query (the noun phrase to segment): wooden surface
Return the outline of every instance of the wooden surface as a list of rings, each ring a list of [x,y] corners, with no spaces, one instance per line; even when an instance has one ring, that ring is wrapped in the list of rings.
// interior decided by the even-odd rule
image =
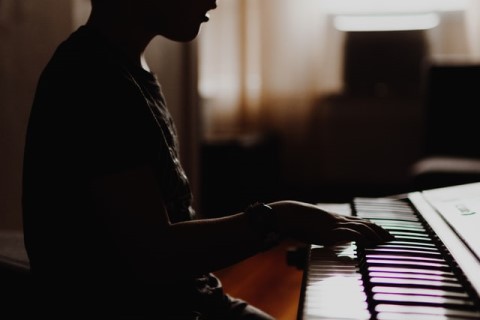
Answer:
[[[257,255],[229,268],[219,271],[215,273],[221,280],[225,288],[226,292],[233,296],[241,298],[261,309],[267,312],[279,320],[292,320],[296,319],[303,272],[287,264],[286,259],[286,254],[287,248],[297,245],[297,243],[286,241],[275,248],[263,253]]]

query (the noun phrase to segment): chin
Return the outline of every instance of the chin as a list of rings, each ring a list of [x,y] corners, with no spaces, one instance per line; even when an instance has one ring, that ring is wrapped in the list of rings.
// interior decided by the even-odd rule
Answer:
[[[171,32],[162,33],[161,35],[162,35],[171,40],[179,42],[189,42],[195,39],[198,35],[200,30],[200,26],[199,26],[195,28],[185,29],[180,31],[178,30]]]

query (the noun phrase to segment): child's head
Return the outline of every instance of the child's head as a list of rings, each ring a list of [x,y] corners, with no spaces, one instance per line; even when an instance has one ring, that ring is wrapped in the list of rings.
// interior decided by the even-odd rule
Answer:
[[[216,0],[91,0],[94,13],[106,19],[123,19],[127,25],[130,24],[133,28],[142,30],[152,35],[160,35],[175,41],[189,41],[195,38],[199,31],[201,23],[208,21],[207,12],[216,7]]]

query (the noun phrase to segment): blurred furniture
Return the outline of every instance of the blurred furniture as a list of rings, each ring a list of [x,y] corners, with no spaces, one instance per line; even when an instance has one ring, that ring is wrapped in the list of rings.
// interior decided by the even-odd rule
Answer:
[[[418,97],[420,93],[420,87],[422,76],[422,64],[428,52],[428,47],[424,30],[406,30],[404,31],[361,31],[347,32],[345,36],[344,59],[344,68],[343,77],[345,86],[343,95],[352,98],[405,98]]]
[[[422,102],[421,91],[423,75],[423,63],[428,54],[428,47],[424,30],[408,30],[406,31],[370,31],[346,32],[345,39],[343,73],[344,89],[340,92],[328,96],[319,102],[313,122],[313,136],[319,137],[316,142],[320,144],[318,162],[321,166],[323,180],[345,185],[355,185],[358,190],[355,195],[370,188],[375,195],[388,189],[388,193],[399,193],[408,182],[407,176],[411,164],[418,159],[421,148],[422,120]]]
[[[31,278],[29,261],[25,249],[23,239],[23,233],[19,231],[0,231],[0,283],[1,285],[0,296],[2,315],[12,315],[16,318],[21,318],[21,315],[27,314],[31,312],[29,303],[31,291]]]
[[[274,199],[279,187],[280,168],[279,155],[279,145],[278,136],[267,134],[238,134],[240,135],[217,136],[206,139],[201,145],[201,214],[206,217],[217,217],[242,211],[250,204],[257,201],[267,202]]]
[[[452,185],[480,181],[480,149],[478,136],[480,113],[480,62],[469,61],[465,59],[451,58],[433,58],[426,70],[425,93],[425,109],[424,122],[425,126],[423,155],[418,162],[414,163],[411,170],[412,188],[416,190],[430,189]]]

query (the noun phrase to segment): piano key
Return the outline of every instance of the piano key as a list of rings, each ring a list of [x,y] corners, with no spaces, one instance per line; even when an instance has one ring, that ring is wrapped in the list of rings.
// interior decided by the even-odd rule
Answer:
[[[344,244],[338,244],[330,246],[324,246],[312,245],[311,250],[312,251],[327,252],[335,250],[343,250],[352,248],[356,248],[355,242],[352,241]]]
[[[376,209],[372,210],[365,210],[357,211],[357,216],[363,218],[378,216],[392,217],[393,219],[397,218],[402,219],[407,219],[407,221],[411,218],[415,219],[411,221],[419,221],[419,219],[416,215],[409,212],[404,212],[400,210],[395,211],[391,211],[382,209],[374,210]]]
[[[421,262],[405,260],[382,259],[367,259],[366,262],[369,265],[374,265],[393,266],[391,265],[400,266],[406,266],[406,267],[410,266],[418,268],[430,268],[439,270],[443,270],[447,271],[450,270],[450,266],[446,264],[442,263],[426,262]]]
[[[410,208],[407,204],[403,202],[396,199],[386,198],[373,198],[365,197],[367,198],[359,197],[355,197],[354,202],[356,206],[366,205],[371,206],[377,206],[381,205],[385,206],[386,205],[394,207],[406,207]]]
[[[323,273],[313,274],[309,274],[307,279],[311,282],[317,281],[318,280],[322,280],[333,277],[350,277],[355,278],[356,274],[361,276],[356,278],[356,279],[362,281],[362,285],[363,284],[363,280],[362,280],[361,275],[360,273],[355,274],[351,273],[333,272],[321,272]]]
[[[375,221],[369,220],[372,222],[374,222],[380,225],[385,228],[394,229],[410,230],[416,232],[423,232],[427,233],[427,231],[420,222],[409,223],[403,222],[405,221],[399,222],[388,220],[383,220]]]
[[[433,256],[435,257],[428,256],[424,256],[415,254],[411,254],[397,255],[389,253],[390,254],[374,253],[366,253],[365,257],[368,259],[372,258],[375,259],[401,259],[406,260],[423,261],[440,262],[444,263],[445,259],[441,256]]]
[[[385,244],[376,245],[374,248],[381,249],[385,248],[396,249],[411,249],[419,251],[422,251],[427,252],[425,251],[434,252],[439,252],[438,248],[434,247],[434,246],[414,245],[413,244],[409,245],[387,243]]]
[[[420,221],[418,217],[414,216],[392,216],[391,214],[387,213],[379,213],[377,214],[369,214],[359,215],[359,217],[370,220],[373,219],[383,220],[392,221],[397,221],[397,222],[401,221],[414,222],[418,222]]]
[[[332,257],[323,257],[319,256],[321,257],[311,257],[311,259],[315,260],[315,259],[322,262],[322,265],[333,264],[341,266],[348,266],[355,265],[355,264],[357,260],[356,258],[344,257],[336,257],[338,258]]]
[[[397,200],[399,199],[386,198],[382,197],[378,198],[362,197],[354,197],[356,198],[352,201],[357,205],[385,205],[394,206],[405,207],[405,206],[409,207],[407,203]]]
[[[352,277],[361,276],[361,273],[357,272],[347,271],[342,272],[330,270],[331,271],[326,271],[316,272],[314,273],[310,272],[308,276],[309,280],[313,281],[317,279],[324,279],[330,277],[339,276],[348,277]]]
[[[432,238],[428,235],[424,233],[420,232],[410,232],[402,231],[390,230],[388,231],[396,237],[399,236],[411,236],[418,237],[427,238],[431,239]]]
[[[330,272],[339,273],[360,274],[359,268],[356,266],[336,266],[333,264],[329,265],[321,266],[316,266],[309,269],[309,274],[322,273]]]
[[[378,219],[372,218],[368,220],[382,226],[388,227],[389,226],[408,227],[425,230],[421,222],[420,221],[416,222],[410,221],[398,221],[386,219]]]
[[[453,316],[440,316],[434,315],[416,314],[412,314],[414,313],[410,314],[409,315],[408,319],[417,320],[471,320],[472,318],[459,317]],[[389,313],[381,313],[377,315],[376,319],[379,320],[405,320],[405,314]]]
[[[453,297],[469,299],[469,295],[464,291],[455,291],[438,289],[424,288],[401,287],[397,286],[394,287],[390,286],[375,286],[371,288],[372,293],[383,293],[402,294],[419,295],[434,296]]]
[[[381,226],[385,228],[394,227],[402,228],[401,227],[407,228],[411,228],[417,231],[421,230],[427,232],[427,230],[423,228],[422,222],[420,221],[415,220],[397,219],[382,217],[363,217],[364,219]]]
[[[355,199],[355,208],[362,209],[377,208],[381,208],[387,210],[391,209],[402,210],[410,212],[414,212],[414,210],[408,205],[398,202],[372,203],[374,202],[368,201],[369,202],[357,201]]]
[[[314,302],[304,310],[303,314],[303,318],[307,319],[316,320],[370,320],[371,318],[370,313],[365,309],[361,309],[357,310],[353,308],[348,310],[339,310],[332,305],[328,305],[320,307],[317,307]]]
[[[388,303],[416,305],[432,305],[444,307],[451,307],[468,308],[474,306],[473,302],[467,299],[457,298],[449,298],[434,296],[412,295],[397,294],[381,293],[377,293],[373,295],[373,300],[377,302],[384,303]]]
[[[402,216],[407,217],[416,217],[417,219],[417,215],[407,210],[400,209],[394,209],[390,210],[385,208],[368,208],[363,209],[363,208],[358,209],[357,207],[356,215],[359,217],[364,217],[378,214],[385,215],[389,214],[393,217],[398,217]]]
[[[315,266],[317,267],[321,267],[331,265],[342,267],[346,267],[344,268],[351,267],[357,265],[357,263],[358,259],[354,259],[346,260],[339,259],[335,260],[330,258],[326,259],[321,259],[317,258],[315,259],[311,259],[314,261],[320,261],[322,262]]]
[[[355,211],[358,215],[367,212],[375,212],[379,211],[384,212],[398,213],[402,213],[412,215],[416,214],[415,213],[415,212],[411,210],[411,208],[400,206],[365,206],[360,204],[356,204],[355,208],[356,210]]]
[[[310,257],[313,258],[318,257],[324,259],[342,259],[346,261],[356,258],[356,249],[355,251],[351,250],[346,251],[348,250],[337,251],[324,249],[325,250],[321,250],[311,251],[310,253]]]
[[[355,205],[356,212],[362,211],[375,210],[396,211],[400,211],[412,214],[416,213],[408,206],[399,205],[393,204],[386,204],[382,205],[376,204],[372,204],[360,203],[356,202]]]
[[[317,280],[313,280],[312,285],[307,286],[306,288],[309,292],[314,293],[312,292],[317,292],[317,294],[323,294],[323,293],[327,295],[329,294],[325,289],[317,284],[315,284],[315,281]],[[358,283],[357,281],[358,292],[364,292],[365,288],[360,280]],[[366,300],[366,295],[364,299]],[[322,281],[325,280],[324,278]]]
[[[393,219],[381,219],[377,222],[380,223],[381,223],[387,226],[397,226],[402,227],[400,226],[408,227],[425,229],[424,225],[423,225],[422,221],[396,221]],[[375,221],[375,218],[372,218],[371,221]]]
[[[313,276],[317,276],[325,274],[335,274],[350,275],[352,276],[357,275],[361,275],[360,271],[358,269],[348,270],[344,269],[342,270],[338,270],[334,268],[331,268],[327,269],[310,270],[308,275]]]
[[[414,241],[417,243],[424,243],[422,242],[431,243],[433,239],[420,236],[399,235],[395,235],[395,239],[396,240],[390,241],[394,243],[398,241]]]
[[[357,262],[348,265],[346,264],[336,264],[333,262],[327,262],[325,263],[321,262],[323,263],[314,266],[309,270],[316,271],[336,270],[338,271],[353,270],[357,270],[358,268]]]
[[[400,240],[396,239],[395,240],[389,241],[388,244],[395,245],[411,245],[418,246],[431,247],[436,248],[436,245],[433,243],[425,242],[421,242],[410,240],[404,239]]]
[[[314,272],[316,273],[311,272],[308,274],[309,280],[314,281],[312,280],[319,279],[324,279],[330,277],[338,276],[349,277],[355,277],[361,275],[361,273],[360,272],[348,271],[341,271],[327,270],[329,271],[324,271]]]
[[[392,207],[374,206],[370,207],[362,206],[356,206],[356,212],[355,210],[357,216],[360,216],[371,213],[375,213],[379,212],[384,213],[398,214],[409,215],[415,215],[415,212],[414,212],[408,208],[396,207],[397,208]]]
[[[370,203],[374,204],[381,203],[392,203],[392,205],[406,205],[406,203],[401,200],[395,199],[396,198],[378,197],[373,198],[371,197],[356,197],[352,200],[356,203]]]
[[[437,251],[414,250],[412,249],[404,249],[384,248],[367,248],[363,250],[367,254],[375,253],[380,254],[403,255],[411,255],[415,254],[420,256],[441,257],[442,257],[441,253]]]
[[[370,272],[368,275],[371,277],[394,278],[410,279],[427,280],[437,281],[454,282],[458,282],[458,280],[454,277],[453,276],[449,277],[437,275],[419,274],[410,273],[376,272]]]
[[[313,272],[338,271],[344,272],[347,271],[358,271],[359,268],[358,268],[357,264],[347,265],[336,265],[333,263],[329,264],[329,263],[324,264],[326,265],[318,265],[309,269]]]
[[[310,319],[339,319],[366,320],[370,319],[370,315],[368,308],[367,298],[362,285],[359,285],[358,279],[351,277],[328,277],[322,280],[310,282],[310,285],[306,286],[304,307],[304,317]],[[338,309],[335,303],[339,301],[345,303],[350,307]]]
[[[425,234],[428,232],[423,228],[409,226],[405,226],[389,224],[378,223],[378,225],[382,226],[382,227],[390,232],[401,231],[416,233]]]
[[[386,265],[388,266],[368,266],[368,269],[367,267],[369,273],[374,272],[382,272],[401,273],[424,274],[448,276],[455,277],[454,273],[450,270],[440,270],[424,268],[420,268],[408,267],[410,268],[394,267],[390,266]]]
[[[367,261],[370,259],[383,259],[404,260],[418,261],[427,262],[432,262],[445,263],[445,259],[442,258],[444,257],[437,258],[439,257],[425,257],[417,255],[403,255],[381,254],[366,254]]]
[[[357,262],[353,262],[350,264],[336,264],[332,261],[333,262],[328,262],[322,263],[311,268],[311,270],[324,270],[328,269],[335,270],[353,270],[358,269]]]
[[[402,285],[413,286],[436,287],[448,289],[456,290],[463,288],[462,284],[453,282],[434,281],[428,280],[404,279],[397,278],[375,277],[370,278],[370,282],[373,286],[380,285]]]
[[[424,227],[421,221],[417,220],[395,219],[390,216],[390,218],[386,217],[368,217],[370,218],[365,217],[364,219],[366,219],[370,221],[383,226],[387,226],[410,227],[419,229],[424,228]]]
[[[403,316],[402,320],[409,319],[418,319],[416,318],[408,317],[412,314],[419,315],[427,315],[438,316],[434,320],[443,319],[440,317],[457,317],[461,319],[480,319],[480,311],[470,310],[464,310],[452,308],[439,307],[425,306],[412,306],[389,304],[379,304],[375,306],[375,311],[380,313],[393,313],[398,314]]]

